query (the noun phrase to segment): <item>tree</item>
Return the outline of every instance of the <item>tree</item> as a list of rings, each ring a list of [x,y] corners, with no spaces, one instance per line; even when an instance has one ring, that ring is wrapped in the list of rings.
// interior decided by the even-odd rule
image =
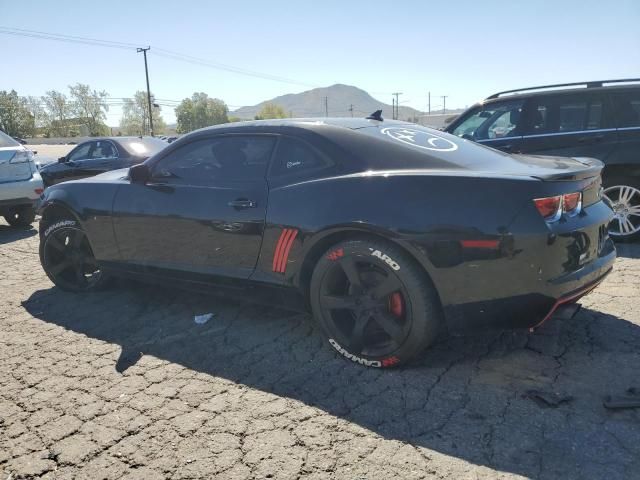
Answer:
[[[123,115],[120,122],[120,127],[125,135],[142,135],[148,132],[149,114],[147,95],[146,91],[137,91],[132,99],[126,99],[123,108]],[[161,110],[159,106],[154,106],[152,112],[152,116],[154,127],[154,134],[158,134],[163,133],[166,128],[165,123],[160,115]]]
[[[282,107],[276,104],[271,102],[266,102],[254,119],[259,120],[266,119],[283,118],[287,118],[287,115]]]
[[[204,92],[196,93],[189,98],[184,99],[175,110],[177,121],[176,133],[187,133],[191,131],[213,125],[229,122],[228,115],[228,107],[223,101],[215,98],[211,98]]]
[[[108,128],[104,123],[108,109],[106,102],[108,95],[106,91],[99,92],[95,90],[91,90],[89,85],[78,83],[74,86],[69,86],[71,101],[70,111],[78,119],[79,123],[86,126],[90,136],[95,136],[106,135]]]
[[[44,111],[49,133],[58,136],[64,137],[68,136],[70,129],[69,121],[71,112],[71,107],[65,94],[54,90],[46,92],[42,99],[45,106]]]
[[[24,137],[33,135],[35,129],[34,118],[30,113],[28,108],[26,99],[20,98],[14,89],[9,92],[5,91],[0,91],[0,129],[9,135],[16,137]]]
[[[26,97],[26,101],[27,107],[34,120],[34,124],[36,131],[43,128],[47,127],[47,119],[43,105],[42,97],[30,96]]]

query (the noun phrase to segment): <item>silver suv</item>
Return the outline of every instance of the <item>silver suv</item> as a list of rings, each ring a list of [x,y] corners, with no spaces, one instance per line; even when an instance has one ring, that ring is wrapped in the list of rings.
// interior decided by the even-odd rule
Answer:
[[[43,183],[33,158],[33,153],[11,137],[0,131],[0,213],[11,226],[22,227],[30,225],[35,220],[35,205],[43,191]]]

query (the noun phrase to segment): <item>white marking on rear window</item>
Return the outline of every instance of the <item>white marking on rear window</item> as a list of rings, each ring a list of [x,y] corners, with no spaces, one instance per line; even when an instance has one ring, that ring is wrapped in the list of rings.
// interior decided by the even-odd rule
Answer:
[[[424,131],[398,127],[389,127],[381,129],[381,133],[392,139],[411,146],[432,151],[447,152],[451,152],[458,149],[458,145],[452,141],[444,137],[428,132]]]

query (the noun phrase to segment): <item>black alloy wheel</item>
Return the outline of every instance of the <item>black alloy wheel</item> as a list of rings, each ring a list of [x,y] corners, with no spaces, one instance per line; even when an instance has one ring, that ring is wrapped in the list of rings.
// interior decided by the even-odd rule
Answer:
[[[345,242],[331,248],[319,261],[312,278],[311,297],[314,314],[326,332],[329,342],[339,353],[355,362],[374,367],[389,367],[397,365],[416,355],[435,339],[441,322],[435,291],[423,271],[403,252],[392,245],[367,239]]]
[[[63,290],[77,292],[96,290],[104,283],[105,278],[95,259],[85,232],[77,226],[77,222],[68,220],[57,223],[47,229],[41,241],[40,250],[41,263],[46,274],[54,284]]]

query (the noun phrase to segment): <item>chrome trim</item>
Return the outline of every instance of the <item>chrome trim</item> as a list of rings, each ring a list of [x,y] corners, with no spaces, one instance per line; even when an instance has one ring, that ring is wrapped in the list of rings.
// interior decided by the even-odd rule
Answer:
[[[508,137],[503,137],[499,138],[487,139],[477,140],[478,143],[485,142],[491,142],[505,140],[516,140],[524,138],[523,136],[512,136]]]
[[[617,129],[617,130],[622,131],[639,130],[640,130],[640,126],[636,126],[632,127],[622,127]]]
[[[611,132],[615,132],[618,130],[615,128],[609,128],[607,129],[601,129],[585,130],[566,132],[561,132],[540,134],[524,135],[520,138],[533,138],[555,136],[564,136],[569,135],[595,133]]]

